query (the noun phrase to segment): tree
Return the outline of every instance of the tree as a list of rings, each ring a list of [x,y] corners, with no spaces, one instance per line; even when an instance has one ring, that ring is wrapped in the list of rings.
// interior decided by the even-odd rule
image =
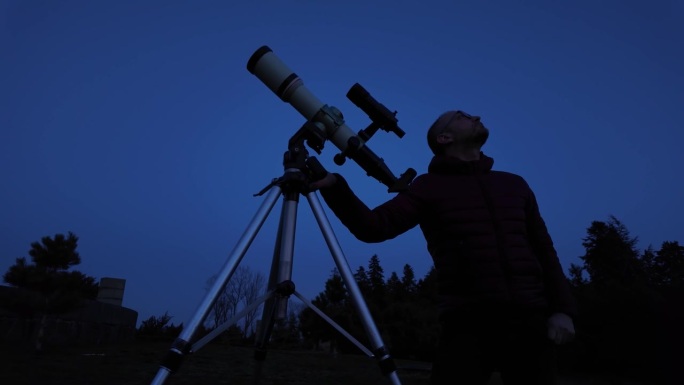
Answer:
[[[260,294],[263,294],[266,283],[265,276],[259,272],[253,272],[248,270],[245,275],[245,283],[241,298],[242,304],[245,307],[249,306],[257,300]],[[244,319],[244,335],[248,337],[254,333],[254,324],[257,314],[261,308],[261,305],[246,313]]]
[[[380,264],[379,259],[377,255],[373,255],[369,260],[368,269],[368,278],[370,285],[371,293],[371,297],[373,301],[379,301],[381,302],[384,297],[385,293],[385,286],[384,271]]]
[[[684,343],[684,332],[681,326],[684,324],[684,281],[684,247],[680,246],[677,241],[664,242],[654,258],[653,269],[655,277],[654,281],[656,288],[663,296],[665,301],[660,314],[663,320],[660,337],[663,342],[660,352],[668,352],[660,357],[660,361],[665,363],[665,372],[673,379],[679,377],[680,355],[670,353],[678,351]]]
[[[657,252],[653,261],[653,270],[657,278],[656,285],[669,288],[681,288],[684,284],[684,246],[680,246],[677,241],[671,242],[665,241]]]
[[[427,300],[431,302],[436,302],[438,297],[437,273],[434,264],[428,272],[425,277],[419,280],[417,284],[417,292],[419,297]]]
[[[583,241],[586,252],[582,258],[583,266],[571,265],[570,276],[579,307],[579,315],[576,321],[577,335],[584,349],[580,355],[585,364],[592,368],[608,371],[620,371],[631,376],[651,376],[662,371],[656,369],[669,350],[663,348],[664,342],[671,338],[663,331],[665,323],[662,310],[672,306],[664,301],[660,289],[667,279],[659,268],[658,253],[651,246],[642,252],[636,249],[637,237],[631,236],[625,225],[611,215],[607,222],[593,221]],[[588,280],[582,275],[585,270],[588,274]]]
[[[403,289],[407,294],[412,295],[416,293],[417,289],[417,283],[415,279],[415,274],[413,268],[409,264],[405,264],[403,268],[403,274],[401,280]]]
[[[80,298],[95,299],[97,295],[97,286],[95,279],[77,271],[66,271],[71,267],[81,263],[80,254],[76,251],[78,244],[78,237],[69,231],[67,238],[62,234],[55,235],[54,239],[46,236],[42,238],[40,242],[33,242],[29,251],[32,263],[27,262],[26,258],[17,258],[15,265],[11,266],[4,275],[4,281],[13,286],[38,292],[44,295],[55,294],[56,289],[62,292],[76,292]]]
[[[303,304],[293,303],[288,299],[287,308],[288,308],[287,317],[275,320],[273,329],[270,340],[271,343],[281,347],[294,346],[298,346],[301,340],[300,326],[299,323],[298,316],[303,310]]]
[[[325,294],[330,304],[335,305],[340,305],[347,299],[348,295],[344,282],[338,270],[335,267],[331,272],[330,278],[326,281],[325,286]]]
[[[253,272],[249,267],[241,265],[237,267],[230,279],[228,280],[216,299],[211,311],[213,324],[214,328],[219,326],[226,322],[235,316],[244,306],[248,306],[256,300],[265,287],[265,276],[259,272]],[[254,323],[259,306],[245,315],[242,328],[246,337],[249,332],[253,332]],[[218,275],[214,275],[207,280],[207,291],[215,282]]]
[[[405,294],[402,283],[398,276],[396,272],[392,272],[389,278],[386,283],[386,290],[390,300],[401,300],[405,298]]]
[[[330,340],[332,334],[331,332],[323,320],[313,310],[306,306],[299,314],[299,322],[298,322],[301,333],[303,339],[312,346],[318,346],[319,341]],[[315,306],[322,311],[324,311],[329,303],[324,293],[320,293],[310,302]]]
[[[353,335],[355,334],[353,330],[355,326],[352,318],[357,315],[351,304],[348,292],[344,284],[342,277],[337,269],[333,269],[329,278],[325,283],[325,290],[317,296],[311,303],[322,311],[340,326]],[[316,314],[309,308],[305,308],[299,315],[300,327],[303,337],[310,343],[315,345],[320,341],[331,341],[331,349],[337,350],[340,346],[345,352],[347,349],[346,338],[343,336],[323,319]]]
[[[582,243],[586,250],[585,255],[580,257],[584,262],[584,268],[588,273],[592,282],[598,285],[618,284],[624,287],[630,287],[643,282],[643,275],[640,271],[639,253],[636,248],[637,237],[632,237],[625,225],[612,215],[608,222],[594,221],[587,230],[587,234]]]
[[[585,269],[582,266],[572,263],[569,269],[569,276],[571,285],[575,288],[578,288],[588,283],[588,279],[584,278],[583,273]]]
[[[364,297],[368,297],[371,292],[371,284],[365,269],[363,266],[359,266],[357,270],[354,275],[354,278],[358,285],[359,289]]]
[[[658,287],[662,281],[662,277],[659,277],[660,273],[656,271],[655,264],[656,252],[651,244],[641,253],[640,259],[641,267],[647,277],[647,283],[652,287]]]
[[[219,293],[211,309],[213,329],[228,321],[231,317],[237,305],[231,295],[232,291],[226,285]],[[209,290],[215,283],[218,275],[213,275],[206,281],[206,290]]]
[[[58,233],[54,237],[44,236],[40,242],[33,242],[28,253],[32,259],[29,263],[25,257],[17,258],[15,264],[10,267],[3,277],[5,282],[19,289],[19,294],[6,306],[28,317],[40,315],[41,319],[35,339],[35,350],[42,350],[42,342],[48,317],[52,315],[62,314],[77,308],[84,299],[96,299],[98,288],[94,278],[75,270],[67,271],[72,267],[80,264],[81,258],[77,251],[78,237],[70,231],[67,236]]]
[[[361,265],[356,271],[354,277],[366,298],[365,302],[385,342],[395,357],[431,360],[439,337],[438,314],[436,304],[437,296],[436,273],[433,267],[423,280],[416,282],[413,270],[408,264],[404,266],[402,278],[394,271],[386,283],[383,277],[383,270],[376,255],[375,256],[370,259],[368,271]],[[362,320],[352,303],[352,299],[344,289],[342,279],[335,269],[325,284],[325,289],[311,302],[323,311],[360,342],[368,347],[369,343]],[[309,344],[327,340],[333,342],[332,346],[344,353],[359,353],[359,349],[308,308],[304,308],[299,314],[301,336]],[[372,295],[372,281],[381,288]],[[401,300],[390,296],[394,293],[404,297]],[[385,295],[381,298],[376,298],[378,291]],[[383,308],[377,305],[384,302]]]

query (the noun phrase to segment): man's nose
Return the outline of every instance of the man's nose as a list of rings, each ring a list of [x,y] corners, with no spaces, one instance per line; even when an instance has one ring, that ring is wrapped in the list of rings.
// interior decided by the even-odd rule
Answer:
[[[472,120],[476,122],[480,122],[480,116],[472,116]]]

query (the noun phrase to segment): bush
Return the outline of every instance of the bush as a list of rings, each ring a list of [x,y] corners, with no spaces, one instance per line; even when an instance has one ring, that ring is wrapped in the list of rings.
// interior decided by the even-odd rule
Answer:
[[[172,317],[166,311],[163,315],[157,317],[153,316],[142,322],[136,332],[136,336],[149,339],[172,340],[179,335],[183,328],[182,323],[178,325],[172,324],[168,324]]]

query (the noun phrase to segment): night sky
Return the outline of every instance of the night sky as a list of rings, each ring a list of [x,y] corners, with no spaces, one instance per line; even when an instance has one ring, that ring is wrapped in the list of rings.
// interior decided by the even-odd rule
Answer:
[[[293,107],[279,99],[245,67],[248,59],[261,45],[269,45],[321,101],[340,109],[354,132],[366,127],[371,120],[344,95],[357,82],[397,115],[404,138],[379,131],[368,144],[397,175],[410,167],[424,173],[431,158],[425,138],[427,127],[444,111],[457,108],[480,116],[492,135],[483,150],[495,159],[494,169],[521,174],[534,189],[564,267],[581,262],[582,240],[592,221],[617,216],[639,240],[640,249],[669,240],[684,241],[682,123],[684,101],[684,3],[675,0],[639,1],[362,1],[15,1],[0,1],[0,269],[3,273],[40,238],[70,231],[79,236],[80,271],[92,276],[127,279],[124,306],[139,311],[139,321],[168,312],[176,323],[185,322],[203,298],[207,279],[219,270],[264,199],[251,196],[283,172],[281,160],[289,138],[306,121]],[[326,208],[326,212],[353,271],[377,253],[387,276],[409,263],[422,278],[432,264],[418,228],[383,244],[365,244],[355,239]],[[305,198],[298,214],[293,280],[302,294],[310,298],[321,292],[334,264]],[[359,196],[372,208],[391,197],[386,188],[351,161],[339,167],[331,160],[339,150],[329,141],[319,159],[329,170],[342,173]],[[279,202],[241,263],[268,276],[280,212]]]

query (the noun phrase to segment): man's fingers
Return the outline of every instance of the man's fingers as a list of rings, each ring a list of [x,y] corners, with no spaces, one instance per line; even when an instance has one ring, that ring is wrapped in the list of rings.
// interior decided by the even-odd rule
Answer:
[[[548,336],[550,340],[554,341],[555,344],[560,345],[564,344],[571,341],[574,337],[574,333],[566,329],[556,328],[551,327],[548,331]]]
[[[557,345],[561,345],[565,343],[566,341],[566,336],[564,333],[560,332],[556,334],[555,344],[556,343]]]
[[[556,341],[557,335],[558,334],[556,329],[552,327],[551,327],[549,328],[548,329],[548,338],[553,341]]]

